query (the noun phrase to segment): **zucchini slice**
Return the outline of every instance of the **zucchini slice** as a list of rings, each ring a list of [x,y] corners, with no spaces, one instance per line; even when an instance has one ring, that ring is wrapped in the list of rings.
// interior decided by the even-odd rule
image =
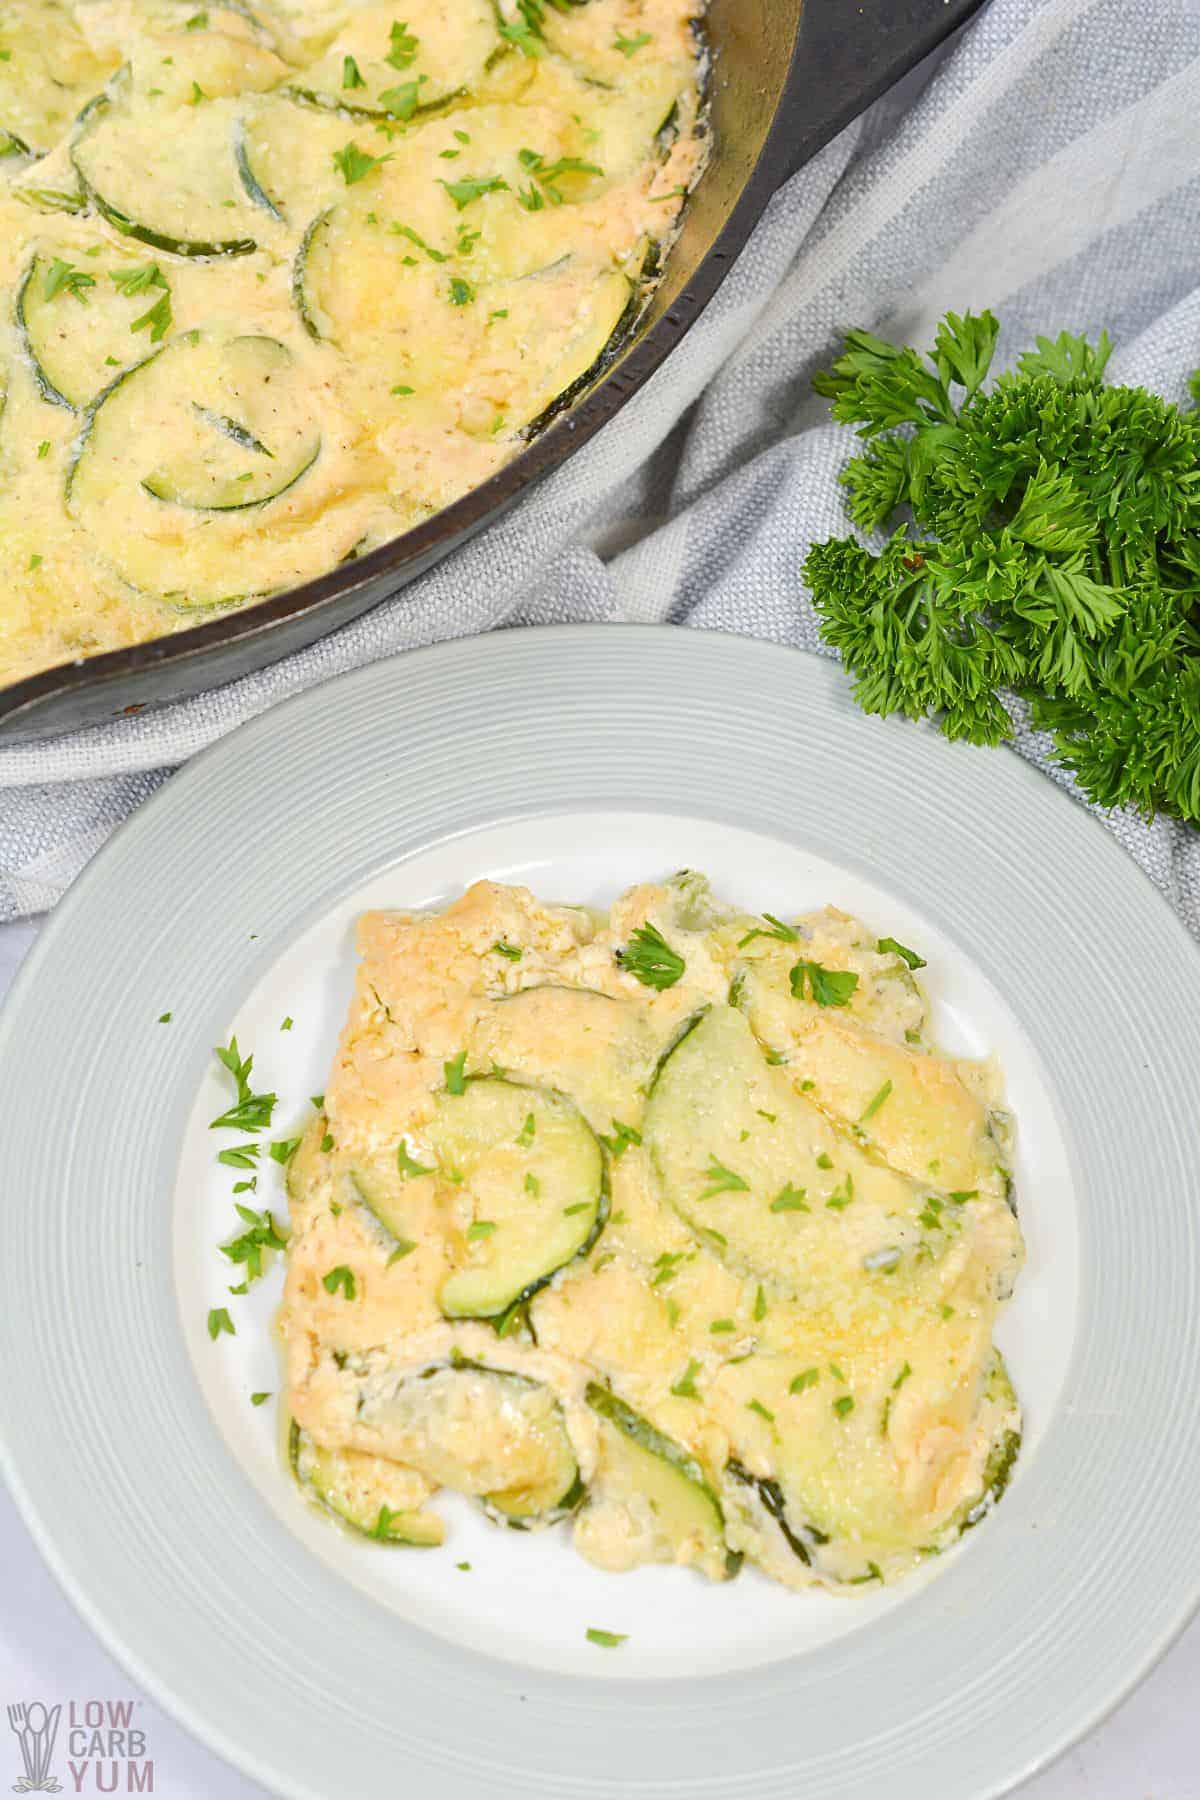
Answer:
[[[402,1375],[387,1389],[364,1396],[359,1413],[359,1424],[380,1436],[390,1454],[431,1481],[477,1499],[494,1520],[523,1530],[548,1525],[574,1509],[583,1495],[578,1464],[561,1409],[550,1388],[525,1376],[462,1359]]]
[[[499,997],[480,1016],[473,1039],[473,1060],[486,1063],[489,1059],[516,1079],[566,1092],[597,1132],[611,1132],[615,1118],[632,1122],[641,1112],[644,1087],[654,1066],[654,1040],[637,1007],[596,990],[546,984]]]
[[[425,1132],[445,1177],[458,1180],[463,1201],[472,1215],[464,1230],[459,1264],[442,1285],[438,1303],[450,1318],[494,1318],[538,1291],[565,1265],[589,1252],[603,1227],[609,1205],[605,1158],[595,1135],[571,1101],[561,1094],[496,1078],[469,1079],[463,1093],[440,1095],[434,1119]]]
[[[695,1458],[605,1387],[592,1381],[586,1388],[586,1401],[605,1423],[602,1429],[600,1478],[576,1530],[580,1548],[594,1560],[603,1561],[606,1528],[615,1509],[653,1537],[657,1554],[648,1559],[695,1565],[712,1579],[726,1579],[736,1573],[742,1559],[726,1546],[722,1505]],[[628,1534],[628,1524],[619,1535],[623,1542]]]
[[[489,0],[461,0],[451,9],[435,0],[405,0],[400,20],[395,5],[361,7],[355,12],[322,56],[296,76],[291,90],[306,102],[364,118],[393,117],[404,121],[474,87],[502,44]]]
[[[416,1472],[383,1458],[350,1449],[323,1449],[293,1419],[289,1437],[289,1459],[296,1481],[352,1531],[378,1542],[432,1548],[444,1542],[445,1525],[437,1515],[420,1509],[430,1487]]]
[[[788,1082],[784,1069],[769,1066],[741,1012],[716,1005],[690,1022],[659,1065],[646,1110],[642,1133],[668,1202],[700,1239],[741,1272],[787,1287],[795,1296],[817,1298],[839,1274],[858,1288],[883,1280],[893,1284],[936,1278],[936,1262],[955,1234],[940,1224],[922,1225],[928,1189],[873,1161]],[[886,1270],[872,1277],[866,1258],[880,1248],[900,1251]],[[947,1226],[957,1222],[958,1213],[943,1206]]]
[[[142,591],[190,607],[213,605],[295,582],[328,566],[361,535],[350,496],[321,471],[314,394],[307,370],[275,339],[188,331],[116,378],[87,408],[66,481],[67,512],[90,531],[100,551],[123,578]],[[197,513],[205,519],[203,532],[193,527]]]
[[[344,196],[347,189],[333,158],[353,134],[344,116],[308,108],[281,91],[252,102],[234,122],[232,138],[234,165],[239,180],[251,204],[275,219],[299,225]]]
[[[140,359],[151,327],[137,324],[169,291],[166,275],[152,263],[138,264],[118,255],[89,260],[82,266],[95,284],[78,296],[65,286],[55,290],[51,271],[56,260],[71,261],[70,248],[60,251],[41,251],[34,256],[21,282],[16,299],[16,319],[41,395],[51,403],[72,409],[83,408],[111,378],[112,366],[122,367]]]
[[[786,1055],[788,1076],[794,1084],[804,1083],[814,1102],[876,1155],[915,1180],[935,1180],[939,1189],[1004,1197],[1006,1188],[999,1145],[990,1133],[987,1106],[965,1084],[953,1059],[913,1050],[902,1042],[877,1032],[843,1008],[819,1005],[793,997],[783,959],[773,956],[758,965],[745,964],[736,978],[738,1003],[761,1042]],[[913,982],[908,970],[897,961],[893,975],[875,985],[892,987]]]
[[[102,86],[117,66],[116,56],[94,53],[79,29],[72,9],[53,0],[11,0],[5,6],[0,31],[0,42],[5,54],[0,66],[0,133],[8,140],[10,153],[40,155],[51,150],[66,131],[86,97]]]
[[[237,114],[234,101],[204,99],[193,105],[124,92],[119,96],[106,96],[91,110],[73,145],[72,160],[83,190],[100,213],[114,228],[155,248],[186,257],[238,256],[257,249],[255,214],[240,181],[233,153],[233,126]],[[170,143],[170,157],[163,156],[163,144]]]
[[[353,201],[334,206],[311,224],[295,261],[293,291],[297,308],[309,335],[341,345],[370,346],[361,363],[376,386],[375,405],[402,373],[416,391],[406,416],[419,416],[423,397],[429,397],[443,417],[447,395],[461,394],[460,418],[466,429],[484,437],[539,428],[589,384],[619,347],[637,319],[641,284],[627,269],[577,254],[563,256],[526,275],[484,283],[478,279],[487,259],[453,253],[454,238],[432,239],[420,232],[421,244],[391,228],[377,208]]]

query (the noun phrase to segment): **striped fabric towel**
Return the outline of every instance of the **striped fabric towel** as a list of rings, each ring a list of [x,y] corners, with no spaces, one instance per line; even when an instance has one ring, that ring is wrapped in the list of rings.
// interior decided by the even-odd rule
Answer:
[[[410,646],[513,624],[618,619],[729,629],[821,651],[799,570],[809,542],[847,529],[835,477],[852,440],[811,393],[811,374],[829,360],[845,327],[862,325],[924,345],[944,309],[991,306],[1003,320],[999,362],[1011,361],[1036,333],[1108,328],[1118,347],[1109,375],[1183,400],[1186,374],[1200,358],[1200,6],[1188,0],[995,0],[950,51],[843,134],[776,196],[721,292],[678,351],[610,426],[493,528],[370,616],[270,669],[172,708],[41,745],[0,747],[0,920],[49,908],[118,822],[192,754],[250,716],[331,676]],[[1182,827],[1116,814],[1105,822],[1195,930],[1200,933],[1200,837]],[[1045,742],[1023,730],[1015,750],[1045,767]]]

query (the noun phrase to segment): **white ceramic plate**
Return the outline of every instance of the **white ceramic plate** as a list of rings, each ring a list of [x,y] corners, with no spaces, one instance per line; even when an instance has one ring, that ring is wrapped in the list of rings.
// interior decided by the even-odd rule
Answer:
[[[603,627],[506,634],[421,652],[336,681],[246,726],[177,775],[94,862],[42,936],[0,1018],[7,1242],[0,1421],[13,1489],[51,1564],[87,1618],[136,1677],[209,1744],[278,1792],[308,1800],[647,1795],[983,1800],[1039,1768],[1121,1697],[1185,1623],[1200,1590],[1191,1541],[1200,1466],[1195,1071],[1200,1064],[1200,959],[1181,925],[1103,830],[1014,757],[949,746],[929,730],[862,719],[831,664],[752,642],[678,631]],[[269,1330],[279,1272],[243,1299],[228,1298],[232,1171],[216,1168],[207,1122],[228,1100],[210,1051],[233,1030],[281,1101],[272,1135],[284,1135],[323,1081],[353,973],[352,919],[365,904],[437,905],[479,874],[527,881],[544,896],[604,903],[629,883],[690,864],[732,899],[779,913],[832,900],[923,951],[942,1038],[969,1053],[999,1052],[1019,1122],[1018,1190],[1030,1261],[1000,1331],[1028,1417],[1018,1476],[999,1510],[926,1580],[855,1598],[786,1594],[752,1572],[721,1588],[674,1569],[608,1576],[575,1558],[563,1536],[503,1533],[453,1504],[446,1549],[412,1554],[353,1544],[304,1508],[281,1470],[274,1407],[251,1408],[250,1391],[280,1386]],[[208,1340],[207,1309],[227,1303],[239,1336]],[[630,1634],[618,1652],[587,1643],[588,1625]],[[276,1167],[266,1165],[255,1203],[280,1202]]]

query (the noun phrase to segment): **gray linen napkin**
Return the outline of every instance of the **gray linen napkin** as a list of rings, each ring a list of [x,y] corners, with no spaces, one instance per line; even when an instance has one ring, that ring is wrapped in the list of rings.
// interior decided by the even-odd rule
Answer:
[[[1182,401],[1200,346],[1200,10],[1185,0],[995,0],[947,56],[848,130],[776,196],[723,288],[681,348],[611,425],[497,525],[371,615],[278,665],[169,709],[41,744],[0,748],[0,920],[48,909],[118,823],[192,753],[282,698],[400,649],[511,624],[633,619],[739,631],[819,651],[821,646],[799,569],[809,542],[847,529],[835,476],[853,441],[810,392],[811,374],[828,361],[845,327],[863,325],[925,345],[944,309],[991,306],[1003,321],[1000,362],[1013,359],[1037,332],[1108,327],[1118,346],[1110,374]],[[1175,824],[1113,813],[1105,823],[1200,934],[1200,836]],[[1016,751],[1045,768],[1045,741],[1022,729]]]

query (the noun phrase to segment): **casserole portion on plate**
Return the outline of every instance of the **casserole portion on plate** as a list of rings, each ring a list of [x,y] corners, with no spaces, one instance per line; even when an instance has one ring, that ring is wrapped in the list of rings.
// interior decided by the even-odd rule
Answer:
[[[442,914],[372,913],[361,919],[358,983],[326,1090],[288,1168],[292,1223],[283,1311],[293,1471],[311,1497],[354,1529],[385,1542],[440,1543],[444,1524],[427,1502],[440,1486],[470,1494],[496,1522],[529,1530],[570,1518],[577,1550],[605,1569],[674,1561],[722,1581],[747,1558],[784,1585],[845,1588],[897,1578],[954,1543],[1002,1494],[1020,1443],[1020,1408],[991,1334],[1024,1256],[1007,1173],[1012,1132],[995,1067],[942,1055],[932,1043],[918,953],[829,907],[790,922],[724,907],[698,875],[627,891],[607,915],[540,902],[527,889],[480,881]]]

